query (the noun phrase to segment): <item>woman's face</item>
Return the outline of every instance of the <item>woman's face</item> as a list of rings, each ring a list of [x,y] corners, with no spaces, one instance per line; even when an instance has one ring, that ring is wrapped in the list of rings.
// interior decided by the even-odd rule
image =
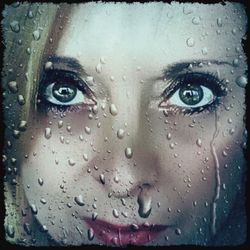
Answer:
[[[241,185],[245,162],[242,147],[244,140],[244,92],[246,63],[241,43],[245,30],[246,21],[242,5],[205,5],[152,3],[148,4],[89,4],[74,5],[64,27],[58,31],[61,35],[54,54],[41,67],[43,75],[37,95],[37,108],[32,108],[27,130],[20,139],[22,185],[29,204],[37,208],[36,217],[41,224],[46,226],[51,237],[62,244],[115,244],[119,245],[134,244],[162,245],[175,244],[206,244],[220,231],[228,216]]]

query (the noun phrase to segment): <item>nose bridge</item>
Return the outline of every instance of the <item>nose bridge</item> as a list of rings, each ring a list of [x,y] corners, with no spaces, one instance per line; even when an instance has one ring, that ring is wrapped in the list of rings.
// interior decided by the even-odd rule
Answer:
[[[112,126],[117,129],[126,127],[126,133],[129,133],[129,135],[126,140],[127,140],[128,146],[136,143],[136,138],[138,134],[141,116],[141,108],[140,101],[141,101],[138,83],[134,80],[132,84],[125,81],[121,81],[115,86],[111,92],[111,101],[110,108],[114,104],[117,109],[117,115],[112,117]]]

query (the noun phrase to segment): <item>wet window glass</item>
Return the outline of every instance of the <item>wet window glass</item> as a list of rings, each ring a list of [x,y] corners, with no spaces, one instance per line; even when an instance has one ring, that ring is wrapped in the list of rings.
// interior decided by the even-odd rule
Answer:
[[[246,239],[245,184],[246,178],[246,162],[245,155],[247,136],[245,125],[245,89],[247,84],[245,47],[247,19],[244,5],[236,2],[210,4],[173,2],[169,4],[160,2],[126,4],[118,3],[91,2],[82,4],[66,4],[15,2],[4,7],[2,24],[4,52],[2,75],[4,139],[3,153],[5,218],[4,223],[6,242],[19,245],[32,246],[102,245],[123,247],[129,245],[165,246],[174,245],[230,246],[244,243]]]

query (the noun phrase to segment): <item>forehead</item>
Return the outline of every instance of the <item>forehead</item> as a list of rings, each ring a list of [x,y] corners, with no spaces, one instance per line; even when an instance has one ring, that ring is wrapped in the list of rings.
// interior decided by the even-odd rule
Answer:
[[[175,3],[171,4],[161,3],[149,3],[145,4],[137,3],[130,4],[120,3],[89,3],[83,4],[72,5],[72,10],[68,23],[65,28],[56,53],[63,56],[75,57],[81,60],[89,59],[103,56],[115,58],[126,57],[130,58],[139,57],[143,60],[148,60],[149,56],[160,61],[162,57],[167,57],[171,61],[177,61],[186,57],[193,59],[204,57],[208,59],[220,58],[225,56],[227,48],[235,48],[240,46],[242,36],[244,35],[246,22],[245,12],[242,6],[238,4],[227,3],[226,5],[216,4],[185,4]]]

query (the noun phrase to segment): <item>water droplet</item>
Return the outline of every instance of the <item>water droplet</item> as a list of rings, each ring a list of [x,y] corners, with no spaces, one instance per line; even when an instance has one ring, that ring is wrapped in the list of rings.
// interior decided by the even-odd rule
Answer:
[[[85,126],[85,128],[84,129],[87,134],[90,134],[91,132],[91,131],[90,127]]]
[[[195,42],[193,38],[191,37],[187,39],[186,42],[187,46],[189,47],[193,47],[195,44]]]
[[[23,226],[25,231],[29,236],[31,233],[30,224],[26,222],[26,224],[25,222]]]
[[[42,186],[44,182],[42,178],[38,178],[38,182],[40,186],[41,185]]]
[[[168,133],[167,135],[167,139],[170,140],[172,137],[171,133]]]
[[[76,203],[80,206],[84,206],[85,204],[83,200],[83,199],[82,195],[80,195],[74,198],[74,199]]]
[[[49,61],[45,63],[45,69],[46,71],[49,70],[53,69],[53,63]]]
[[[236,84],[240,87],[244,88],[247,84],[247,78],[245,76],[241,76],[236,79]]]
[[[40,201],[42,204],[46,204],[48,202],[43,198],[41,198]]]
[[[197,146],[201,147],[202,146],[202,142],[200,138],[199,137],[196,141]]]
[[[217,18],[217,23],[218,27],[222,27],[222,19],[221,18]]]
[[[40,34],[39,30],[35,30],[32,34],[34,39],[37,41],[40,39]]]
[[[89,228],[88,231],[88,238],[91,242],[94,238],[94,230],[91,228]]]
[[[123,206],[126,206],[126,202],[124,198],[121,198],[121,202]]]
[[[132,225],[131,223],[131,229],[134,231],[138,231],[139,227],[138,225],[133,223]]]
[[[238,67],[239,65],[239,60],[238,59],[234,59],[233,61],[233,65],[234,67]]]
[[[105,184],[105,178],[104,174],[100,174],[100,176],[99,177],[102,184]]]
[[[92,219],[93,221],[97,219],[98,214],[95,212],[92,214]]]
[[[202,19],[198,16],[199,17],[193,17],[192,22],[192,23],[196,25],[200,24],[201,20]]]
[[[110,111],[111,115],[116,116],[118,113],[118,111],[115,105],[116,104],[111,104],[110,107]]]
[[[232,135],[234,134],[235,130],[236,129],[232,128],[229,130],[229,134]]]
[[[102,69],[102,64],[100,63],[98,63],[96,67],[96,71],[97,73],[101,73]]]
[[[13,137],[17,139],[20,137],[20,131],[18,130],[13,130]]]
[[[232,119],[230,118],[228,118],[228,123],[231,124],[232,123]]]
[[[193,10],[188,6],[184,6],[183,8],[183,12],[185,15],[189,15],[189,14],[193,13]]]
[[[126,132],[122,129],[119,129],[117,132],[117,136],[120,140],[121,139],[124,137],[125,133]]]
[[[172,149],[174,149],[174,143],[170,143],[169,147]]]
[[[69,159],[68,162],[70,166],[74,166],[75,165],[75,161],[73,159]]]
[[[19,22],[14,20],[14,21],[11,22],[10,25],[12,31],[16,33],[18,33],[20,30],[20,26]]]
[[[29,10],[27,15],[28,17],[28,18],[32,19],[34,16],[33,12],[31,11],[33,10]]]
[[[50,139],[52,135],[52,133],[51,128],[47,127],[46,129],[45,127],[45,137],[46,139]]]
[[[17,93],[18,91],[18,86],[16,81],[10,81],[8,84],[8,86],[9,90],[13,93]]]
[[[25,131],[27,127],[27,122],[23,120],[21,120],[19,124],[19,126],[18,126],[21,131]]]
[[[110,76],[110,80],[113,81],[115,80],[114,76]]]
[[[63,143],[64,143],[64,136],[60,136],[60,142]]]
[[[133,152],[131,148],[129,147],[128,146],[125,150],[125,155],[128,159],[132,158],[133,154]]]
[[[20,105],[24,105],[25,103],[25,99],[24,99],[23,95],[18,95],[17,100]]]
[[[88,156],[85,152],[83,155],[83,159],[86,161],[88,161]]]
[[[181,235],[181,229],[177,228],[175,230],[176,235]]]
[[[6,230],[9,237],[14,238],[15,232],[14,227],[12,225],[8,224],[7,226],[7,230]]]
[[[225,158],[227,155],[228,155],[226,151],[224,150],[223,149],[222,154]]]
[[[139,195],[137,201],[139,205],[138,214],[139,212],[140,217],[145,218],[146,218],[150,215],[152,207],[152,199],[150,195],[148,193],[147,187],[142,187]]]
[[[208,50],[205,46],[203,49],[202,47],[202,51],[201,49],[203,55],[207,55],[208,54]]]
[[[114,182],[118,183],[119,181],[119,177],[116,175],[114,178]]]
[[[115,209],[113,209],[113,216],[116,218],[120,217],[119,216],[119,214],[117,210]]]
[[[31,204],[30,207],[33,214],[37,214],[38,212],[37,208],[35,204]]]
[[[92,112],[95,114],[99,113],[98,112],[98,106],[96,105],[95,104],[92,108]]]

